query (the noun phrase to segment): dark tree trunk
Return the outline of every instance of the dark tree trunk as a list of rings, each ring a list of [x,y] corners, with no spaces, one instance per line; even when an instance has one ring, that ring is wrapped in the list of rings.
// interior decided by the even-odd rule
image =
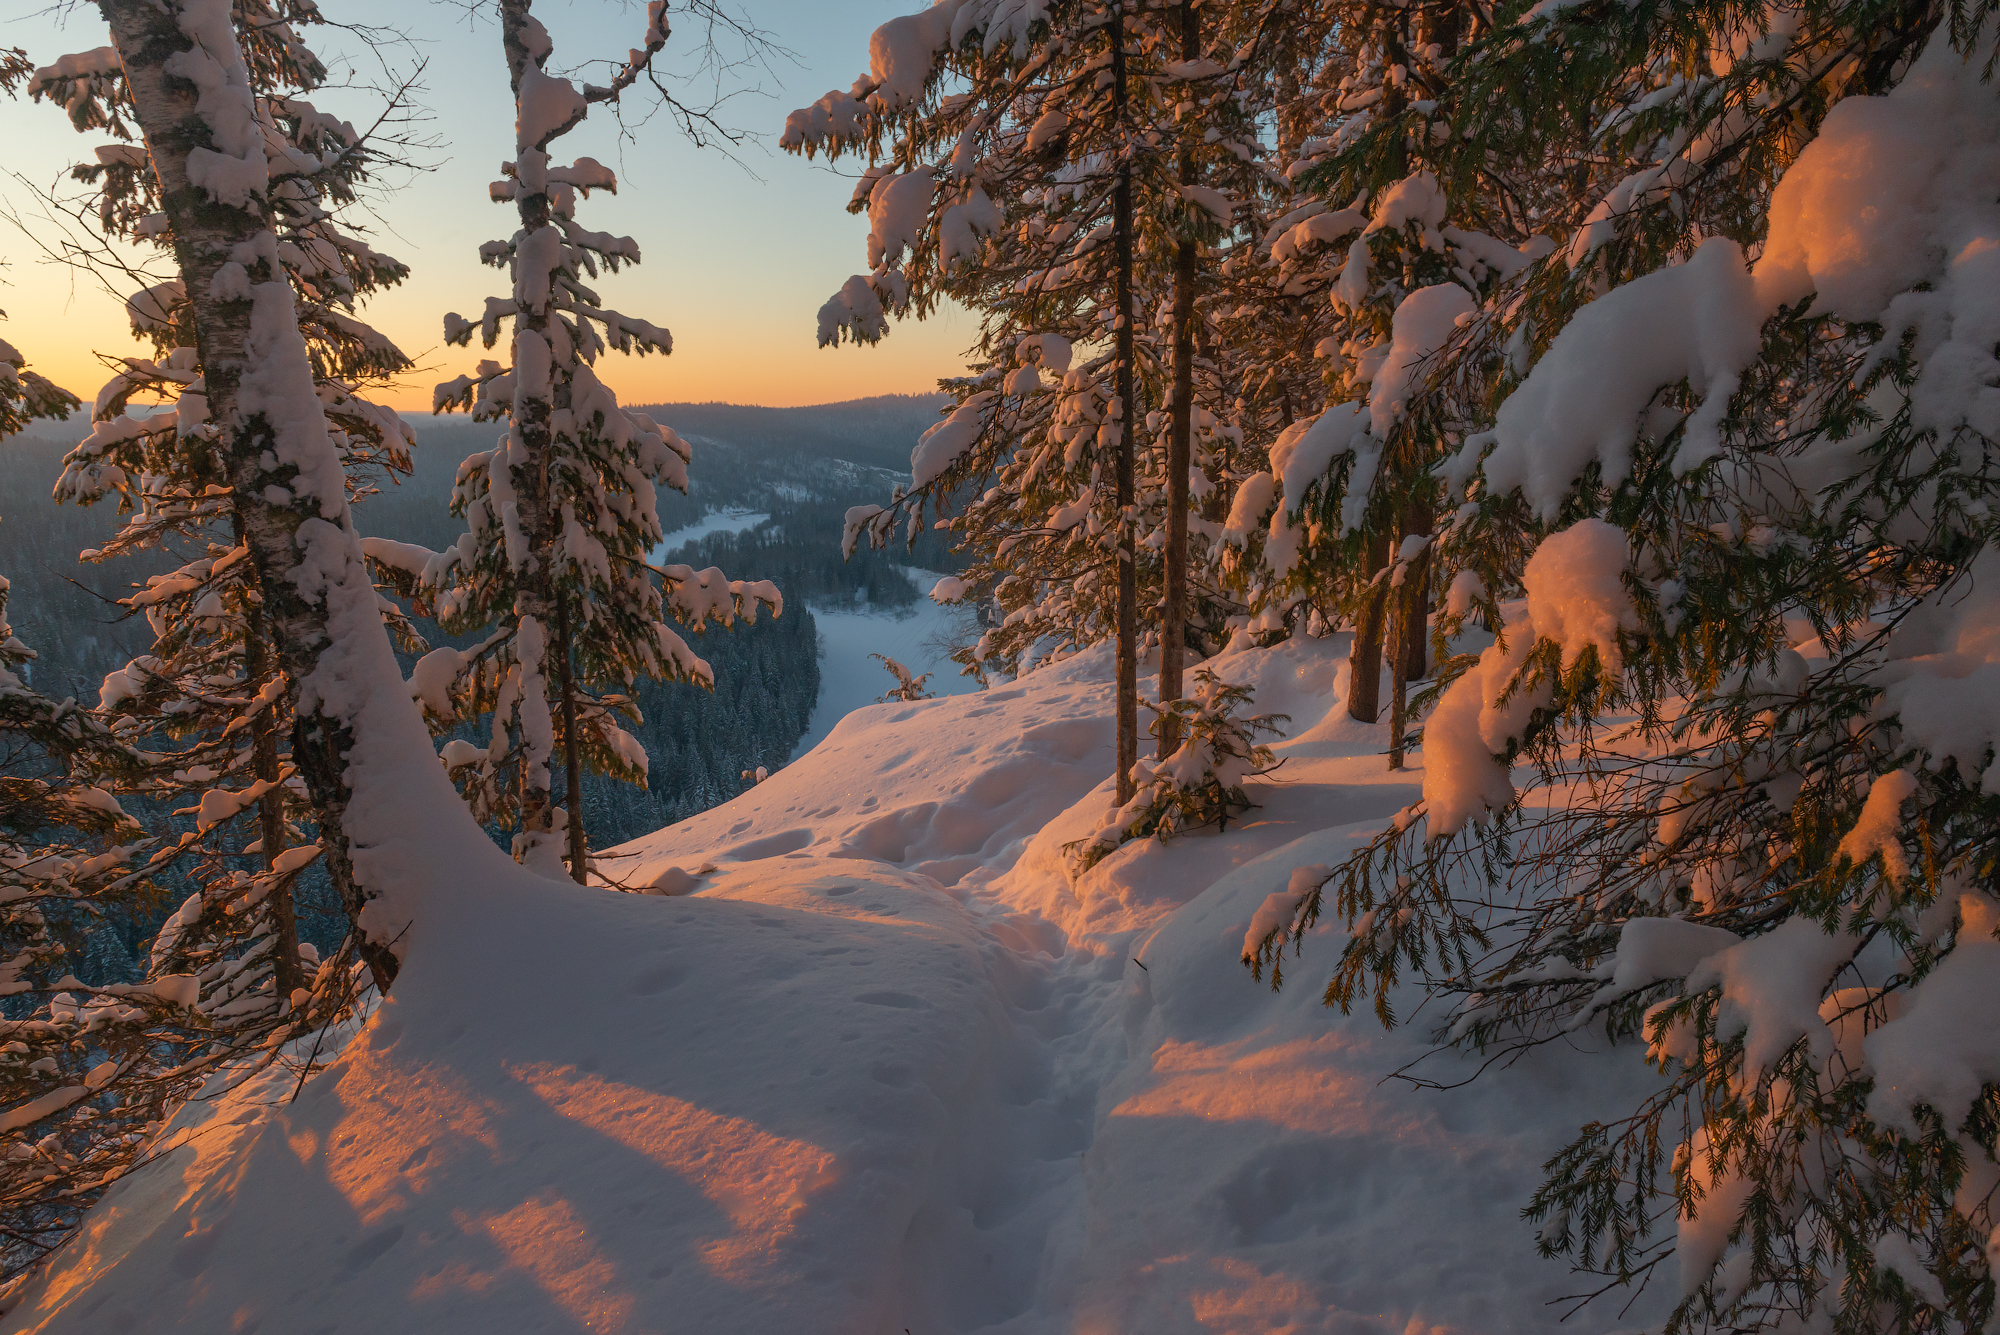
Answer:
[[[579,884],[586,883],[588,870],[587,841],[582,811],[581,761],[578,734],[576,699],[571,662],[571,628],[568,601],[565,597],[557,603],[557,644],[551,651],[557,657],[564,738],[563,752],[566,776],[566,829],[571,878]]]
[[[1408,684],[1411,679],[1410,664],[1412,652],[1421,659],[1421,644],[1424,634],[1422,606],[1412,595],[1412,587],[1419,578],[1414,565],[1406,574],[1404,586],[1393,591],[1392,677],[1390,724],[1389,769],[1396,770],[1403,768],[1408,716]],[[1425,558],[1419,556],[1417,564],[1425,564]]]
[[[1402,583],[1390,590],[1392,696],[1391,700],[1389,769],[1396,770],[1403,768],[1408,709],[1407,696],[1408,681],[1423,676],[1427,632],[1429,548],[1424,549],[1403,570]],[[1399,527],[1403,536],[1427,536],[1432,525],[1428,509],[1422,502],[1413,500],[1405,507]],[[1398,553],[1403,539],[1397,538]]]
[[[257,800],[262,863],[268,875],[284,844],[283,793],[278,786],[281,770],[277,731],[273,719],[275,704],[260,707],[252,722],[252,770],[257,780],[274,785]],[[275,937],[273,975],[277,996],[284,1003],[307,984],[300,966],[295,906],[290,885],[274,887],[268,894]],[[245,627],[245,676],[253,697],[272,679],[272,652],[261,604],[250,604]],[[238,542],[245,540],[241,498],[236,498],[235,537]]]
[[[1354,637],[1350,654],[1349,715],[1356,720],[1371,723],[1376,721],[1380,713],[1379,692],[1388,591],[1384,579],[1369,585],[1355,620]],[[1367,575],[1371,581],[1386,567],[1389,557],[1389,538],[1384,535],[1370,540],[1367,550]]]
[[[1172,387],[1166,467],[1167,529],[1159,695],[1161,705],[1182,698],[1188,593],[1188,520],[1193,385],[1195,292],[1199,244],[1185,237],[1177,245],[1173,314]],[[1199,19],[1194,4],[1181,6],[1181,60],[1192,61],[1200,56]],[[1158,758],[1165,759],[1178,749],[1180,740],[1176,717],[1163,713],[1159,723]],[[1184,142],[1179,163],[1181,184],[1196,183],[1197,166],[1192,144]]]
[[[1118,568],[1116,665],[1117,803],[1122,806],[1135,794],[1132,771],[1137,762],[1137,613],[1134,456],[1136,445],[1135,335],[1133,311],[1134,225],[1130,163],[1120,159],[1114,191],[1116,388],[1121,414],[1115,481],[1118,516],[1115,539]],[[1114,121],[1121,134],[1129,128],[1126,62],[1122,5],[1113,3],[1108,27]]]
[[[1420,680],[1428,675],[1428,619],[1431,601],[1431,564],[1428,546],[1406,578],[1406,582],[1413,633],[1406,637],[1404,669],[1408,681]],[[1404,525],[1406,534],[1428,536],[1433,532],[1433,520],[1427,507],[1418,504],[1412,506]]]

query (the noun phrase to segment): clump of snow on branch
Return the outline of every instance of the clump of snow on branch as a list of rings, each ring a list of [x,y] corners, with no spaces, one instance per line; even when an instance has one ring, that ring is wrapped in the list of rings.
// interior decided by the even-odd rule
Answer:
[[[1445,690],[1424,728],[1424,798],[1431,839],[1455,836],[1467,823],[1510,805],[1516,795],[1505,764],[1494,757],[1508,753],[1534,711],[1549,700],[1549,683],[1521,679],[1535,642],[1550,641],[1559,647],[1562,671],[1568,672],[1590,650],[1601,673],[1616,675],[1622,662],[1619,636],[1638,630],[1638,620],[1623,578],[1628,565],[1628,539],[1622,530],[1602,520],[1588,519],[1543,540],[1523,571],[1526,605],[1505,624],[1496,643],[1483,651],[1476,663]]]

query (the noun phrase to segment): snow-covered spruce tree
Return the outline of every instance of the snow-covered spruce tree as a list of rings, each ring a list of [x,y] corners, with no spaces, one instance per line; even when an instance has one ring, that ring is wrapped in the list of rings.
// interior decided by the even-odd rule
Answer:
[[[123,357],[93,406],[94,432],[68,456],[56,496],[85,504],[113,495],[126,519],[116,537],[83,555],[100,562],[148,549],[200,553],[123,600],[155,632],[153,651],[107,677],[100,700],[120,733],[152,758],[125,786],[160,804],[182,803],[188,827],[151,855],[156,875],[171,866],[199,887],[166,923],[150,954],[151,974],[199,978],[201,1008],[224,1045],[247,1055],[267,1051],[274,1040],[327,1019],[348,1001],[355,940],[325,966],[298,940],[293,895],[299,873],[318,856],[315,820],[288,752],[294,712],[245,541],[247,501],[233,490],[211,421],[183,284],[171,279],[136,292],[128,304],[136,331],[154,343],[153,358]],[[404,277],[405,268],[336,225],[334,214],[377,165],[378,154],[346,123],[323,113],[302,97],[324,76],[324,67],[273,12],[239,7],[234,11],[267,153],[273,164],[267,195],[282,273],[293,288],[316,391],[356,495],[379,470],[408,472],[411,434],[399,417],[360,396],[360,385],[408,369],[402,352],[352,315],[357,300]],[[74,175],[99,187],[95,212],[106,239],[170,249],[174,226],[159,206],[159,178],[143,145],[115,142]],[[30,91],[65,105],[77,124],[127,136],[123,87],[114,81],[98,95],[76,88],[73,58],[38,71]],[[134,417],[126,410],[136,395],[164,401],[171,409]]]
[[[1233,563],[1238,584],[1259,608],[1256,625],[1352,623],[1350,715],[1373,723],[1381,713],[1380,682],[1386,647],[1391,683],[1391,765],[1400,764],[1407,681],[1425,674],[1432,585],[1428,547],[1444,500],[1429,468],[1457,444],[1453,423],[1425,416],[1420,388],[1438,355],[1482,309],[1502,313],[1518,300],[1518,282],[1554,245],[1491,204],[1497,193],[1488,178],[1474,173],[1458,191],[1473,198],[1446,221],[1451,190],[1411,147],[1447,132],[1435,115],[1453,55],[1487,27],[1486,11],[1470,4],[1392,8],[1333,4],[1307,9],[1297,26],[1277,166],[1310,195],[1270,225],[1260,251],[1231,267],[1239,302],[1229,313],[1229,334],[1247,341],[1262,336],[1275,350],[1241,415],[1280,412],[1286,424],[1271,443],[1269,471],[1237,494],[1227,536],[1248,551]]]
[[[87,989],[70,975],[86,936],[107,918],[146,911],[155,892],[144,875],[142,829],[95,780],[140,772],[143,758],[88,710],[35,693],[14,671],[35,657],[6,624],[7,583],[0,579],[0,905],[0,1161],[0,1276],[9,1275],[45,1253],[65,1236],[97,1188],[117,1178],[137,1160],[144,1133],[187,1089],[175,1071],[193,1030],[182,986]],[[0,342],[0,439],[15,434],[37,417],[66,417],[79,401],[27,369],[18,351]]]
[[[1657,1280],[1680,1296],[1670,1329],[1977,1330],[1993,1319],[2000,1053],[1989,1018],[2000,995],[2000,831],[1995,492],[2000,485],[2000,109],[1991,5],[1644,5],[1561,8],[1504,28],[1456,62],[1446,99],[1371,130],[1341,163],[1359,171],[1393,134],[1471,211],[1480,175],[1569,246],[1528,276],[1519,301],[1475,315],[1424,381],[1420,410],[1464,433],[1440,480],[1462,508],[1436,549],[1440,576],[1483,562],[1495,643],[1451,661],[1422,734],[1424,797],[1360,855],[1279,891],[1245,940],[1246,961],[1269,966],[1325,911],[1352,925],[1327,1000],[1345,1007],[1372,993],[1383,1020],[1402,974],[1459,999],[1449,1041],[1503,1052],[1589,1028],[1643,1038],[1663,1077],[1657,1093],[1620,1122],[1591,1125],[1557,1157],[1531,1207],[1544,1249],[1621,1285]]]
[[[1125,801],[1137,755],[1138,555],[1132,521],[1136,498],[1136,230],[1130,162],[1120,151],[1133,132],[1131,49],[1123,7],[1072,6],[1060,13],[953,2],[889,22],[870,37],[871,69],[849,92],[834,91],[789,118],[782,146],[801,153],[863,151],[870,160],[849,207],[870,217],[869,274],[855,276],[820,312],[820,342],[871,341],[887,333],[887,314],[923,316],[942,298],[989,275],[994,296],[1011,297],[989,251],[1018,235],[1026,249],[1008,267],[1027,309],[983,321],[981,347],[990,360],[953,385],[959,407],[922,439],[912,459],[913,487],[887,507],[862,507],[849,515],[849,548],[864,526],[872,542],[884,542],[903,521],[912,537],[924,520],[925,503],[998,470],[1032,437],[1044,437],[1041,465],[981,491],[982,512],[950,521],[1014,564],[1006,577],[975,566],[953,592],[974,591],[1001,611],[1010,646],[983,641],[973,655],[1005,661],[1043,640],[1057,654],[1107,637],[1116,639],[1118,794]],[[1054,206],[1039,227],[1007,218],[1007,203],[1027,200]],[[1072,370],[1072,348],[1102,340],[1109,350]],[[1059,418],[1074,449],[1047,438]]]
[[[501,5],[503,44],[517,108],[517,155],[490,194],[517,206],[521,225],[511,238],[482,246],[483,259],[512,273],[511,294],[489,299],[480,322],[447,316],[447,341],[466,345],[476,331],[491,348],[509,322],[511,357],[437,388],[438,409],[468,408],[476,418],[507,417],[508,430],[494,449],[471,456],[460,468],[452,509],[470,524],[458,543],[441,554],[371,538],[366,549],[391,582],[417,597],[454,634],[491,630],[472,650],[436,649],[417,665],[412,687],[440,732],[479,716],[489,717],[489,744],[448,743],[444,758],[480,819],[518,826],[516,857],[547,875],[560,876],[566,843],[569,875],[582,883],[590,867],[580,797],[583,767],[643,785],[648,758],[617,717],[638,718],[626,690],[638,676],[713,684],[710,669],[662,618],[693,628],[755,620],[761,605],[780,615],[783,601],[771,582],[730,580],[719,570],[651,566],[647,557],[663,536],[655,504],[659,486],[686,491],[691,449],[671,430],[621,406],[593,369],[602,351],[670,353],[671,335],[650,323],[606,309],[587,281],[639,260],[636,241],[586,229],[575,221],[577,197],[617,188],[614,173],[587,156],[568,166],[551,165],[550,145],[582,122],[591,104],[614,100],[643,73],[668,36],[664,0],[650,0],[643,50],[634,50],[608,87],[577,86],[543,70],[554,44],[526,0]],[[566,805],[558,809],[551,796],[551,767],[557,763],[566,778]]]
[[[1215,449],[1217,414],[1197,405],[1197,343],[1211,343],[1202,388],[1213,407],[1221,408],[1230,376],[1197,314],[1197,304],[1213,302],[1219,263],[1245,213],[1253,235],[1258,202],[1275,182],[1263,176],[1258,121],[1272,110],[1271,64],[1281,51],[1285,23],[1279,6],[1215,7],[1184,1],[1159,13],[1160,34],[1151,43],[1163,57],[1160,104],[1172,127],[1155,150],[1172,152],[1173,206],[1159,234],[1143,238],[1155,248],[1172,250],[1171,304],[1153,321],[1168,352],[1163,407],[1147,417],[1149,431],[1161,432],[1164,522],[1160,643],[1159,710],[1154,724],[1158,759],[1188,769],[1193,755],[1178,756],[1184,736],[1183,685],[1192,584],[1190,522],[1195,493],[1213,493],[1213,475],[1226,474],[1226,451]],[[1198,693],[1197,714],[1207,718],[1217,685],[1211,676]],[[1194,486],[1196,432],[1207,445],[1199,489]],[[1239,424],[1229,429],[1238,444],[1243,435]],[[1211,772],[1207,780],[1229,787]]]
[[[1174,640],[1163,658],[1163,693],[1173,697],[1184,644],[1219,645],[1232,604],[1210,585],[1190,600],[1189,511],[1225,474],[1239,438],[1197,318],[1199,296],[1235,235],[1244,202],[1268,185],[1256,148],[1261,10],[1080,3],[1035,10],[974,0],[891,21],[871,38],[871,73],[790,117],[783,144],[796,152],[865,152],[870,159],[850,207],[870,216],[869,274],[856,276],[821,311],[821,342],[881,338],[890,315],[923,314],[947,296],[981,312],[980,362],[952,387],[960,404],[916,449],[909,493],[850,515],[850,538],[916,531],[927,505],[960,538],[974,565],[939,594],[991,603],[1002,619],[965,657],[968,668],[1009,670],[1110,637],[1118,642],[1120,804],[1129,799],[1137,747],[1136,666],[1142,638]]]

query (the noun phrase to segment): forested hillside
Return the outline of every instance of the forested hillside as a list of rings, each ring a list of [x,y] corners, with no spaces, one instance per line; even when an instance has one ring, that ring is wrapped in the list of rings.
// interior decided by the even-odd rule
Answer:
[[[955,561],[934,535],[922,534],[913,550],[860,551],[843,561],[839,542],[845,510],[874,497],[898,475],[885,465],[898,459],[906,466],[915,439],[934,421],[943,396],[898,396],[794,410],[718,404],[652,406],[642,410],[681,431],[696,451],[688,495],[664,492],[657,503],[670,543],[653,560],[726,570],[734,578],[771,580],[787,599],[783,617],[688,636],[690,645],[715,669],[714,691],[686,683],[640,680],[634,695],[645,722],[629,726],[652,760],[646,791],[592,774],[585,778],[586,817],[594,845],[610,846],[712,806],[745,789],[744,772],[783,766],[806,727],[819,691],[817,640],[811,613],[815,602],[908,606],[918,596],[901,565],[948,571]],[[401,486],[365,501],[359,512],[364,532],[434,548],[448,545],[460,529],[448,510],[451,481],[463,456],[492,444],[493,426],[444,417],[416,419],[419,441],[415,471]],[[707,534],[690,545],[672,544],[673,532],[719,510],[767,514],[770,520],[747,532]],[[433,624],[418,619],[427,639],[443,643]]]
[[[0,440],[0,572],[11,584],[8,612],[15,634],[39,655],[22,674],[43,692],[93,703],[102,678],[151,646],[152,635],[144,620],[115,604],[134,584],[167,568],[167,560],[146,558],[101,564],[78,560],[79,553],[99,547],[111,536],[116,524],[108,506],[90,509],[56,504],[50,496],[71,441],[44,426],[41,432]]]
[[[667,405],[648,410],[670,423],[683,418],[730,436],[691,435],[701,463],[686,497],[670,491],[659,498],[663,524],[671,532],[715,511],[754,511],[771,517],[749,531],[714,533],[657,551],[654,560],[721,568],[739,577],[772,580],[787,597],[784,616],[687,637],[714,670],[714,688],[641,679],[633,693],[644,722],[629,727],[651,759],[646,789],[586,774],[585,817],[594,845],[607,848],[707,809],[748,788],[743,772],[782,767],[805,731],[820,691],[814,604],[908,607],[920,596],[901,566],[948,571],[955,561],[933,534],[921,535],[914,550],[858,551],[847,561],[839,553],[843,514],[894,479],[885,462],[902,457],[935,417],[942,396],[898,396],[802,409],[770,409],[721,404]],[[17,635],[39,655],[23,674],[46,693],[94,704],[103,678],[150,649],[148,622],[115,602],[172,563],[144,553],[100,564],[77,559],[115,531],[113,506],[58,505],[49,497],[66,452],[83,434],[78,418],[0,442],[0,569],[12,583],[9,614]],[[356,513],[363,532],[438,548],[453,540],[461,525],[449,512],[451,483],[464,456],[492,444],[494,425],[413,414],[417,437],[412,473],[360,502]],[[119,981],[144,975],[139,952],[178,897],[176,881],[143,914],[94,931],[75,962],[78,975],[92,981]],[[346,925],[318,876],[308,871],[299,892],[303,937],[325,951],[335,947]],[[453,642],[425,618],[414,621],[432,645]],[[416,655],[402,652],[406,671]]]

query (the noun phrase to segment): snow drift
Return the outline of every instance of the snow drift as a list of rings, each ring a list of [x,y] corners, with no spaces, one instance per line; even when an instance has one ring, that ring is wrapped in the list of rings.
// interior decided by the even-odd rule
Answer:
[[[394,992],[335,1063],[293,1100],[278,1080],[183,1113],[177,1150],[115,1188],[0,1322],[5,1331],[458,1332],[1358,1332],[1554,1330],[1574,1283],[1517,1218],[1544,1161],[1580,1122],[1630,1106],[1648,1075],[1634,1053],[1529,1060],[1444,1093],[1381,1078],[1426,1051],[1424,1017],[1396,1032],[1321,1007],[1314,977],[1335,955],[1331,935],[1275,997],[1237,963],[1246,925],[1299,864],[1336,861],[1417,793],[1423,771],[1385,772],[1380,730],[1344,718],[1346,636],[1226,655],[1210,666],[1292,720],[1280,768],[1229,832],[1125,847],[1072,884],[1061,846],[1089,831],[1107,800],[1113,728],[1108,656],[1090,653],[981,694],[857,710],[812,752],[735,801],[627,846],[620,877],[695,892],[642,897],[511,877],[484,889],[432,888]],[[1443,1056],[1426,1069],[1444,1084],[1471,1074],[1471,1064]]]

